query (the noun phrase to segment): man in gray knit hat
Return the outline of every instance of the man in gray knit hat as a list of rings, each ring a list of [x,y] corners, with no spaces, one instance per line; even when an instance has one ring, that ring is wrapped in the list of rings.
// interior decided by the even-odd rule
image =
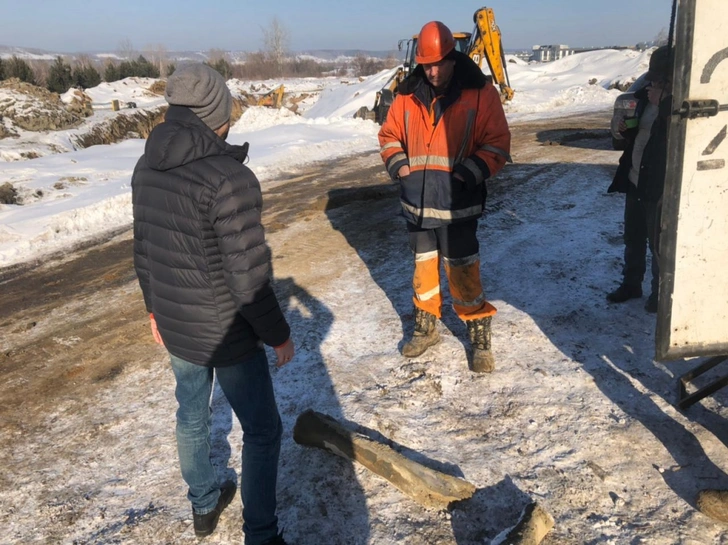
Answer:
[[[262,194],[257,177],[244,165],[248,146],[234,146],[224,142],[230,127],[232,99],[223,76],[205,64],[194,64],[178,69],[168,80],[165,97],[170,106],[163,122],[152,131],[132,177],[134,228],[134,262],[155,341],[167,349],[176,381],[175,395],[178,402],[176,434],[181,473],[188,486],[188,498],[192,504],[194,532],[199,538],[213,533],[221,513],[235,496],[236,484],[232,480],[219,484],[210,459],[210,400],[215,376],[244,431],[241,483],[245,545],[286,545],[276,522],[276,486],[281,437],[281,424],[263,343],[273,347],[279,367],[289,363],[295,352],[289,328],[271,285],[271,256],[261,223]]]
[[[227,123],[230,119],[232,108],[232,96],[222,75],[218,72],[205,64],[192,64],[179,69],[169,78],[165,92],[165,99],[170,105],[187,107],[211,129],[215,131]],[[221,138],[225,139],[226,135]]]

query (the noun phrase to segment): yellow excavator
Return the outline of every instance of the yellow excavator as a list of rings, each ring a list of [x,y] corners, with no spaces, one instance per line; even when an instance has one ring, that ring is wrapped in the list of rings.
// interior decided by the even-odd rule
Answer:
[[[467,54],[482,68],[483,59],[485,59],[489,67],[494,83],[499,86],[502,103],[510,101],[514,95],[514,90],[510,87],[500,29],[496,24],[494,13],[492,8],[483,7],[475,12],[474,17],[475,29],[472,36],[472,40]]]
[[[284,85],[282,83],[281,85],[268,92],[259,98],[256,103],[257,106],[265,106],[278,109],[282,108],[285,91]]]
[[[476,11],[473,17],[475,25],[474,32],[454,32],[455,49],[470,56],[479,67],[483,68],[483,62],[486,62],[490,70],[492,82],[499,86],[502,103],[509,101],[514,97],[514,91],[510,86],[500,31],[495,22],[493,8],[483,7]],[[373,109],[363,106],[354,114],[355,118],[369,119],[381,124],[385,119],[400,84],[416,67],[415,54],[418,36],[416,35],[409,39],[399,41],[399,50],[406,48],[405,61],[377,93]]]

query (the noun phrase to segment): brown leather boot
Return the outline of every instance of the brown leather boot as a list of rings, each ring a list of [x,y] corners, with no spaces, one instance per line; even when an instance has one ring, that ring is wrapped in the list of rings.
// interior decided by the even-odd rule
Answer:
[[[413,337],[402,347],[402,354],[409,358],[418,356],[424,353],[428,348],[437,344],[440,340],[440,336],[436,326],[437,320],[436,316],[418,308],[415,308],[415,327]]]
[[[478,372],[491,373],[495,368],[495,362],[494,357],[491,351],[491,323],[492,317],[487,317],[479,319],[466,321],[469,337],[473,350],[472,354],[471,371]]]

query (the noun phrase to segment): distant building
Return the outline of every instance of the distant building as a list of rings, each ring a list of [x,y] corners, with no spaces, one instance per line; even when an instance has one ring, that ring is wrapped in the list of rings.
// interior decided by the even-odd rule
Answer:
[[[531,60],[532,54],[530,50],[513,50],[507,53],[525,62],[529,62]]]
[[[533,45],[529,61],[542,62],[549,62],[561,59],[574,54],[595,51],[611,49],[618,50],[634,49],[641,50],[640,46],[644,44],[639,44],[635,47],[631,46],[609,46],[591,47],[571,48],[567,45]]]
[[[548,62],[560,59],[574,54],[575,50],[566,45],[534,45],[532,48],[532,52],[530,60],[538,62]]]

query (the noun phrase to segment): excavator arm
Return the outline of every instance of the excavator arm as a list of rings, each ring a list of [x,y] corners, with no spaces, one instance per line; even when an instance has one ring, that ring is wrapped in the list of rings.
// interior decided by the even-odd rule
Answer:
[[[510,86],[507,71],[504,51],[502,46],[501,33],[495,21],[494,13],[492,8],[484,7],[477,10],[473,17],[475,25],[468,54],[478,65],[482,67],[482,59],[486,60],[493,78],[494,83],[499,85],[502,103],[513,99],[514,91]]]

